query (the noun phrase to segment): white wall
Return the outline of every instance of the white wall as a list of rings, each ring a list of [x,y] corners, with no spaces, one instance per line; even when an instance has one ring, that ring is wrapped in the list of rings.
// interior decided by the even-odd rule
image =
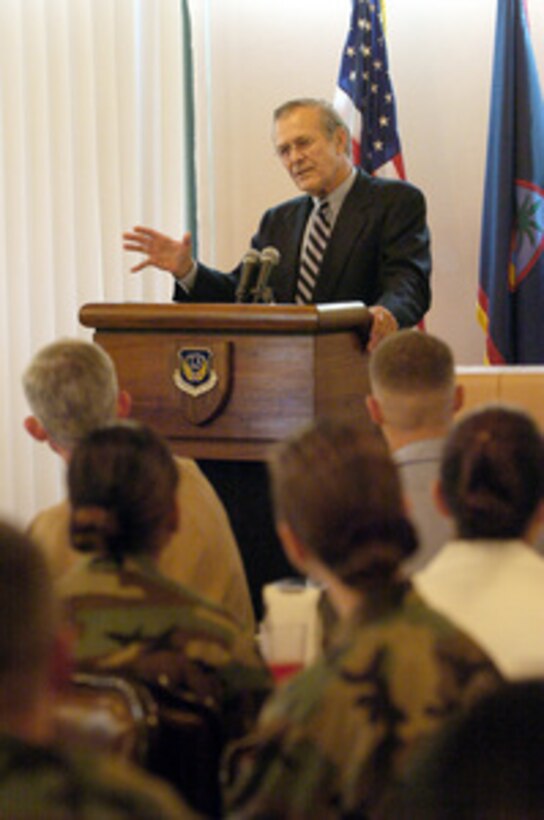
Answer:
[[[344,39],[348,28],[352,0],[193,0],[194,36],[197,53],[197,79],[200,225],[200,257],[225,269],[234,265],[246,248],[263,209],[294,194],[292,185],[275,159],[270,140],[270,117],[273,107],[290,97],[312,95],[332,98]],[[427,323],[428,329],[444,337],[453,347],[459,364],[482,363],[483,337],[476,320],[478,248],[490,94],[490,81],[495,23],[496,0],[386,0],[390,66],[397,99],[400,132],[409,179],[422,188],[427,196],[434,255],[434,301]],[[537,60],[544,75],[544,0],[528,0]]]

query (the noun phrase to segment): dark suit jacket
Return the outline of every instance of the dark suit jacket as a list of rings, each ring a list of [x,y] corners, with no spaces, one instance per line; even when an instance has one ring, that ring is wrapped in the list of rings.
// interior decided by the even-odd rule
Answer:
[[[420,321],[430,304],[430,244],[424,197],[418,189],[408,183],[371,177],[363,172],[359,172],[342,206],[333,229],[316,286],[314,302],[319,303],[358,300],[370,305],[379,304],[389,309],[396,317],[401,327],[412,326]],[[275,246],[281,254],[281,261],[272,274],[270,282],[277,303],[294,302],[300,252],[306,223],[313,205],[311,196],[300,196],[267,211],[252,242],[252,246],[260,250],[269,245]],[[178,301],[234,301],[240,267],[225,275],[199,264],[196,281],[189,297],[177,284],[174,297]]]

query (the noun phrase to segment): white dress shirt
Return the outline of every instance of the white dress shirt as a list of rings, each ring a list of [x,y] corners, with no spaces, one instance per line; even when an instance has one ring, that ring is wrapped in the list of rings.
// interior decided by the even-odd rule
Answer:
[[[517,540],[459,540],[448,543],[428,565],[412,579],[417,590],[430,605],[448,617],[472,637],[489,655],[506,678],[513,679],[535,676],[544,676],[544,558],[525,542]]]

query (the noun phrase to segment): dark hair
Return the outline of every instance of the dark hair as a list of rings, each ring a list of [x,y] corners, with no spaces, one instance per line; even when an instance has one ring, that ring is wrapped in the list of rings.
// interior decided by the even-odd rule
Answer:
[[[415,551],[417,544],[415,532],[404,511],[400,482],[397,471],[381,435],[337,421],[323,419],[281,444],[269,462],[276,519],[287,523],[305,545],[344,582],[354,587],[362,587],[377,580],[387,580],[395,573],[400,563]]]
[[[450,722],[429,740],[412,762],[386,810],[379,816],[384,820],[478,820],[535,820],[544,816],[544,756],[542,752],[542,740],[544,736],[544,683],[541,679],[507,684],[476,702],[466,713]]]
[[[59,614],[51,577],[42,551],[20,530],[5,522],[0,522],[0,701],[3,710],[10,702],[12,707],[27,703],[31,692],[42,682],[41,671],[52,651],[54,637],[58,628]]]
[[[154,552],[161,544],[165,525],[175,506],[175,494],[179,476],[174,460],[165,442],[147,427],[125,422],[95,430],[74,449],[68,468],[68,486],[71,509],[71,535],[73,546],[82,552],[98,552],[109,555],[121,562],[124,555]]]
[[[453,428],[444,448],[440,474],[443,496],[456,524],[458,535],[463,538],[517,538],[523,535],[544,494],[544,446],[542,437],[534,421],[526,413],[511,408],[496,406],[488,406],[465,417]]]

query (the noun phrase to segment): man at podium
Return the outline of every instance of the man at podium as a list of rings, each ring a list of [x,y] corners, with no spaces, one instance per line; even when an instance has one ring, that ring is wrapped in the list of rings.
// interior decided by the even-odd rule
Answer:
[[[273,138],[277,155],[302,195],[265,211],[250,248],[235,270],[227,274],[212,269],[193,258],[191,236],[188,232],[179,241],[147,227],[137,226],[124,234],[124,249],[145,254],[145,259],[132,268],[133,273],[151,265],[169,272],[175,277],[174,300],[202,302],[273,301],[280,303],[314,303],[360,301],[369,306],[373,321],[368,349],[373,349],[379,340],[398,328],[416,325],[422,319],[430,304],[430,243],[424,196],[418,189],[406,182],[372,177],[352,165],[348,128],[331,105],[321,100],[306,98],[286,102],[274,111]]]

